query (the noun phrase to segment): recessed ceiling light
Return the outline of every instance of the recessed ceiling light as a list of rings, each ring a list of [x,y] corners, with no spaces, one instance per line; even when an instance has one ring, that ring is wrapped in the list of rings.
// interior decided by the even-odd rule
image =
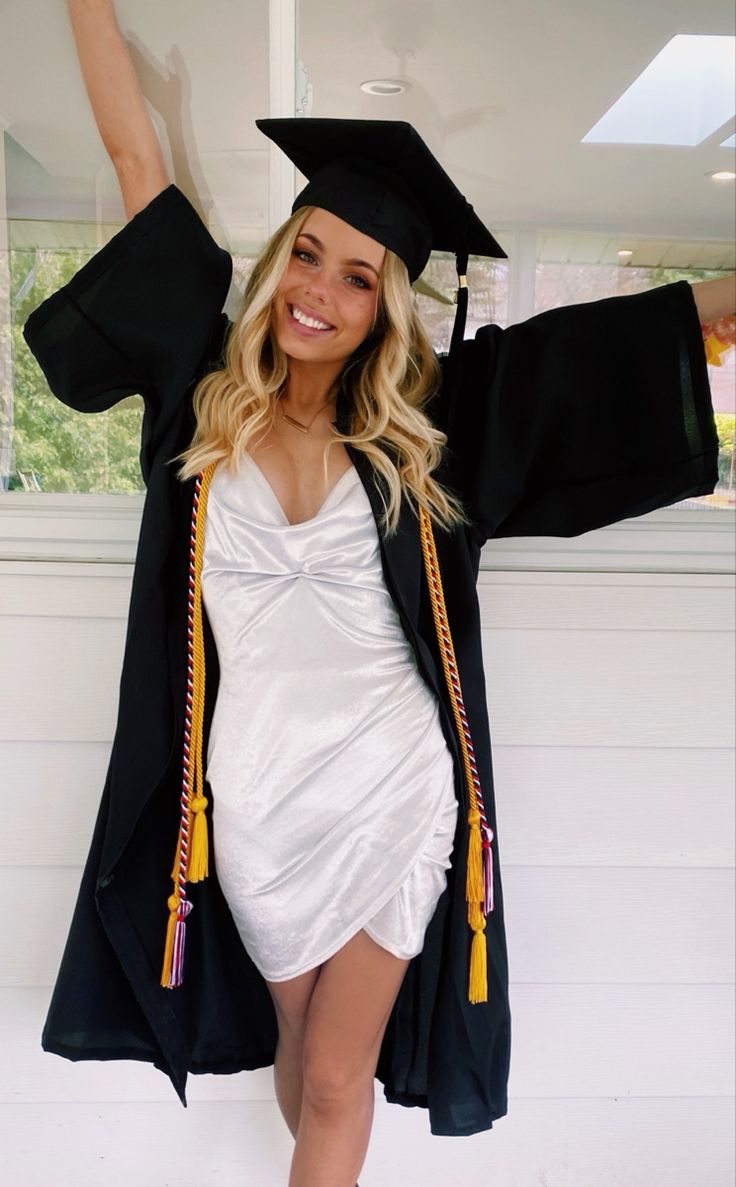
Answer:
[[[733,181],[736,177],[736,172],[728,170],[721,170],[717,171],[713,171],[705,174],[715,181]]]
[[[410,84],[401,81],[388,79],[377,79],[366,81],[360,84],[360,89],[364,92],[368,94],[380,96],[393,96],[403,93],[409,89]]]

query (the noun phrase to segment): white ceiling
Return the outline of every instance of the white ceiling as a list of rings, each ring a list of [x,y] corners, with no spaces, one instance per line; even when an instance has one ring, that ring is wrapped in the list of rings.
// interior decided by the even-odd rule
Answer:
[[[735,21],[732,0],[450,0],[300,0],[298,50],[314,92],[310,115],[408,119],[413,122],[495,234],[531,228],[561,232],[547,240],[581,253],[567,231],[576,231],[601,254],[645,239],[649,255],[712,267],[734,267],[735,205],[733,183],[716,184],[706,176],[710,170],[734,167],[734,152],[718,146],[736,127],[734,118],[697,147],[582,145],[581,139],[675,33],[734,34]],[[137,63],[159,94],[172,46],[185,77],[184,100],[164,96],[176,147],[172,172],[183,188],[196,190],[233,246],[263,239],[268,217],[268,153],[253,119],[268,112],[268,0],[212,0],[207,6],[187,0],[117,0],[120,23],[139,51]],[[65,6],[57,0],[0,0],[0,107],[12,139],[8,156],[8,213],[13,218],[92,217],[95,174],[105,217],[122,217],[114,175],[105,158],[80,79]],[[385,76],[410,82],[410,91],[395,98],[370,97],[359,90],[362,81]]]

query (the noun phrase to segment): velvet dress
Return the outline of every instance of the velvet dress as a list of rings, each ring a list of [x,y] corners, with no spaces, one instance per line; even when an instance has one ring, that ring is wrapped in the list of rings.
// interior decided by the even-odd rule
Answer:
[[[217,645],[220,678],[209,741],[206,777],[212,792],[213,843],[220,884],[245,947],[265,979],[278,982],[302,974],[328,959],[361,928],[395,956],[410,960],[421,951],[427,926],[446,883],[458,814],[452,759],[441,727],[437,702],[424,682],[384,580],[374,515],[354,465],[337,480],[314,517],[291,525],[259,465],[247,452],[234,478],[221,462],[212,480],[207,506],[202,577],[203,600]]]

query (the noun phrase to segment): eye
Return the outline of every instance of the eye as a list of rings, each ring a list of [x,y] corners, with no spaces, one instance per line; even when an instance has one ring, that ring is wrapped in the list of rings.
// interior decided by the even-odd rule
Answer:
[[[305,256],[307,261],[316,262],[314,255],[306,249],[295,249],[292,254],[303,262]]]
[[[349,282],[357,282],[356,287],[360,287],[366,289],[370,289],[370,284],[361,276],[357,274],[353,274],[347,277]]]

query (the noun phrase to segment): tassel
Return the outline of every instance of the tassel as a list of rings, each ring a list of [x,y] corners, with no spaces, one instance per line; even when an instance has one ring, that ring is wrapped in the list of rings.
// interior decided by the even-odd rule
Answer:
[[[188,875],[188,880],[193,883],[201,881],[208,876],[208,840],[207,823],[205,812],[208,801],[203,795],[196,795],[192,801],[191,805],[194,816]]]
[[[167,901],[169,911],[162,971],[160,982],[161,986],[165,988],[169,987],[173,961],[175,931],[180,898],[178,894],[172,894]]]
[[[468,814],[468,820],[470,831],[466,879],[466,899],[468,903],[468,922],[474,933],[471,946],[469,984],[469,1000],[474,1003],[486,1001],[488,997],[487,982],[487,962],[485,928],[485,919],[481,909],[484,902],[484,889],[482,873],[482,857],[480,819],[480,811],[471,808]]]
[[[472,902],[469,906],[468,917],[470,925],[474,933],[471,947],[469,983],[469,1001],[474,1004],[488,1001],[487,972],[487,946],[485,932],[485,920],[478,904]]]
[[[189,900],[180,897],[178,893],[174,893],[168,898],[169,914],[166,936],[165,950],[160,984],[164,988],[175,988],[183,983],[183,969],[186,933],[186,920],[192,908],[192,904]]]
[[[487,827],[483,831],[483,839],[482,843],[483,853],[484,910],[485,915],[494,910],[493,873],[493,862],[491,845],[494,835],[493,830]]]
[[[192,903],[186,899],[182,899],[177,912],[174,936],[172,962],[168,988],[177,988],[183,983],[183,973],[186,929],[186,919],[192,908]]]
[[[468,814],[468,822],[470,829],[466,884],[466,899],[470,902],[482,903],[484,899],[484,892],[482,876],[480,817],[479,810],[471,808]]]

